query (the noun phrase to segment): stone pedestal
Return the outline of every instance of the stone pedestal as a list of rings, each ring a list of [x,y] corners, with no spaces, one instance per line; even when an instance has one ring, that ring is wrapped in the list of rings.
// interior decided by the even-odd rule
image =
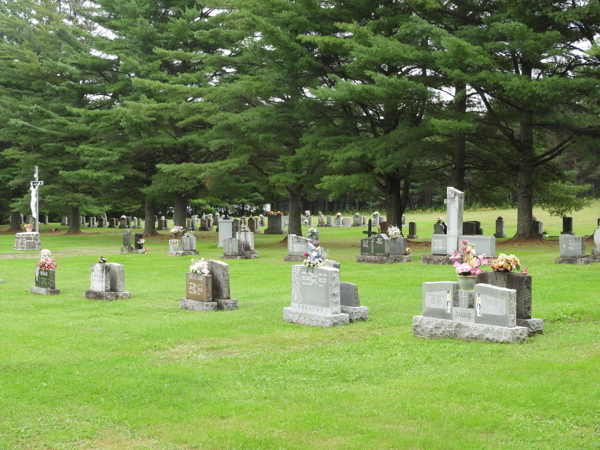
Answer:
[[[528,328],[520,326],[512,327],[504,327],[481,324],[461,322],[457,322],[450,320],[440,319],[421,316],[414,316],[412,326],[414,336],[428,338],[454,338],[464,340],[474,340],[487,342],[504,343],[518,343],[527,341],[528,335]]]
[[[265,228],[264,234],[287,234],[284,228],[283,216],[272,215],[267,218],[268,222],[268,226],[266,230]]]
[[[449,258],[447,255],[422,255],[421,258],[421,264],[432,265],[452,265],[453,263]]]
[[[588,256],[574,257],[560,257],[556,258],[555,262],[558,264],[564,264],[585,265],[590,264],[594,261],[594,257],[591,255],[586,255]]]
[[[40,241],[40,234],[33,232],[25,232],[23,233],[17,233],[15,236],[15,242],[13,246],[13,250],[20,251],[41,250]]]

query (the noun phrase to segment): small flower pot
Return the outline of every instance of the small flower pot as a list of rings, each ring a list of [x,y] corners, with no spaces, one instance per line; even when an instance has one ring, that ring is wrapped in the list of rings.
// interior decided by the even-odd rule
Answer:
[[[475,287],[477,277],[473,275],[469,275],[465,276],[461,275],[458,275],[458,279],[460,290],[474,290],[474,285]]]

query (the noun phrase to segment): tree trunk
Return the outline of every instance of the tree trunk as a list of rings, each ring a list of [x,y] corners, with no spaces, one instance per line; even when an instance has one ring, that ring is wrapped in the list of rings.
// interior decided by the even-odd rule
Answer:
[[[180,226],[185,227],[186,218],[187,214],[187,210],[188,200],[186,194],[177,194],[175,198],[175,207],[174,220],[174,224]]]
[[[466,149],[466,138],[464,133],[456,133],[453,137],[453,149],[450,186],[464,192],[465,182],[465,171]],[[466,112],[467,99],[466,94],[466,85],[463,83],[457,83],[455,86],[455,108],[457,113],[464,115]]]
[[[21,224],[21,217],[20,212],[14,210],[11,214],[11,219],[9,231],[22,231]]]
[[[384,175],[385,185],[385,204],[387,215],[388,226],[396,226],[401,229],[402,222],[401,218],[406,206],[408,187],[406,180],[403,187],[402,182],[402,178],[396,175]]]
[[[145,201],[145,216],[144,233],[144,237],[151,237],[159,234],[156,231],[155,219],[156,211],[156,206],[154,201],[146,198]]]
[[[71,208],[71,215],[69,221],[69,228],[67,232],[67,234],[76,234],[81,232],[80,229],[80,210],[79,206],[76,206]]]
[[[298,236],[302,236],[302,229],[301,225],[303,200],[302,195],[302,188],[295,186],[290,186],[287,188],[289,195],[288,193],[289,205],[289,215],[288,234],[294,234]]]
[[[517,175],[517,231],[516,238],[527,239],[534,237],[532,226],[533,190],[533,160],[534,156],[533,147],[533,112],[529,111],[522,111],[520,119],[520,140],[521,145],[519,169]]]

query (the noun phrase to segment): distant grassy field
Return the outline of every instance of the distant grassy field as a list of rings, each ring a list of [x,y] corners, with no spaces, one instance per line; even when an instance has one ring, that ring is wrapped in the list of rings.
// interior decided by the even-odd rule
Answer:
[[[516,253],[533,277],[533,316],[545,319],[545,334],[530,339],[527,344],[511,345],[414,338],[411,333],[411,317],[421,313],[421,282],[456,279],[452,267],[419,265],[419,255],[431,253],[429,246],[414,244],[412,263],[383,266],[355,263],[363,228],[321,228],[321,240],[332,258],[342,263],[341,279],[358,284],[362,304],[369,307],[369,321],[331,329],[313,329],[283,322],[283,308],[291,303],[291,263],[283,263],[286,246],[277,235],[256,235],[257,260],[229,261],[233,296],[239,300],[239,311],[206,313],[179,310],[189,258],[167,258],[167,234],[147,240],[149,255],[118,255],[123,230],[83,228],[83,234],[74,236],[44,234],[55,224],[42,227],[42,247],[52,249],[58,262],[57,285],[62,293],[54,298],[26,293],[33,282],[37,251],[14,255],[12,235],[0,234],[0,356],[0,449],[457,449],[600,449],[599,369],[600,365],[600,263],[584,266],[555,265],[558,254],[558,240],[522,244],[498,243],[498,252]],[[84,299],[89,267],[101,255],[125,265],[126,287],[134,298],[115,302],[98,302]],[[467,212],[464,220],[481,220],[486,235],[493,234],[495,217],[503,215],[508,236],[515,232],[516,211]],[[598,204],[574,215],[574,227],[578,235],[591,235],[600,212]],[[200,258],[217,259],[223,251],[216,248],[216,233],[197,233]],[[436,214],[406,216],[417,223],[420,237],[429,239]],[[535,210],[551,235],[559,235],[562,221]]]

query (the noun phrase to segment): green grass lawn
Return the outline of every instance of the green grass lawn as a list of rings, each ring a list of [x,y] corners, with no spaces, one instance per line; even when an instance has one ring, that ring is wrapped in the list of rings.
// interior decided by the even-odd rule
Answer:
[[[256,235],[257,260],[229,261],[232,297],[239,299],[239,311],[207,313],[179,310],[189,258],[167,258],[167,234],[147,240],[149,255],[118,255],[123,230],[82,228],[85,234],[74,236],[44,234],[56,224],[42,227],[42,247],[52,249],[59,264],[56,283],[62,294],[51,298],[26,293],[33,283],[37,251],[11,255],[14,236],[0,235],[0,363],[0,449],[463,449],[600,449],[600,309],[600,262],[587,266],[557,265],[558,240],[532,244],[498,244],[498,252],[516,253],[533,277],[533,316],[545,319],[545,334],[516,345],[413,338],[411,331],[412,316],[421,314],[421,282],[456,280],[452,266],[420,266],[419,255],[431,253],[427,246],[413,246],[413,262],[386,266],[355,263],[363,228],[321,228],[321,240],[331,258],[342,262],[341,280],[358,284],[362,304],[369,307],[369,321],[331,329],[315,329],[283,322],[283,308],[291,304],[291,265],[282,261],[287,249],[280,236]],[[110,302],[85,300],[89,266],[101,256],[125,265],[126,287],[133,299]],[[465,220],[481,220],[486,235],[493,233],[495,216],[504,215],[508,234],[515,233],[516,211],[466,212]],[[596,205],[574,215],[574,229],[580,235],[592,233],[600,207]],[[199,256],[213,260],[222,255],[214,233],[198,233]],[[430,238],[435,215],[407,215],[407,221],[417,221],[420,238]],[[562,221],[534,211],[551,235],[559,234]]]

